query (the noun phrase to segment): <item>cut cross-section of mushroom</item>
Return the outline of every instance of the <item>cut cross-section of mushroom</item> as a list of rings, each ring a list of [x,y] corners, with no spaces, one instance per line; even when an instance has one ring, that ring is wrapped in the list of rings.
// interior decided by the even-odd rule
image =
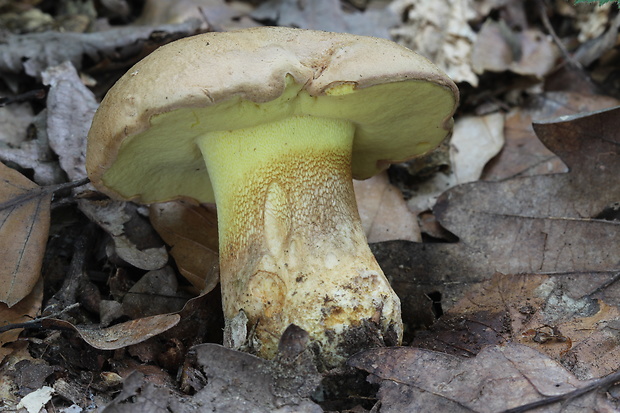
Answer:
[[[283,28],[258,28],[225,33],[212,33],[181,39],[157,50],[136,65],[108,92],[95,116],[89,135],[87,167],[93,185],[113,197],[147,203],[181,198],[217,203],[222,296],[229,335],[232,321],[241,310],[246,314],[258,355],[272,358],[283,330],[292,322],[306,330],[319,349],[324,367],[340,366],[347,356],[364,347],[400,343],[403,334],[399,301],[369,249],[359,220],[351,180],[370,177],[394,162],[403,161],[427,152],[441,142],[450,131],[459,94],[453,82],[425,58],[388,40],[343,34]]]

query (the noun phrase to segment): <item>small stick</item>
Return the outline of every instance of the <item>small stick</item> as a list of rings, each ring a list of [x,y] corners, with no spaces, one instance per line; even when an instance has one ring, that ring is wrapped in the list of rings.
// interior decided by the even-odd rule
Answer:
[[[36,100],[43,99],[46,95],[45,89],[35,89],[15,96],[9,97],[4,97],[0,98],[0,107],[3,107],[7,105],[15,103],[19,103],[32,100]]]
[[[43,186],[29,190],[22,194],[14,197],[5,202],[0,203],[0,210],[11,208],[20,204],[46,195],[50,193],[55,193],[62,190],[75,188],[87,184],[89,181],[88,177],[80,180],[63,183],[55,185]]]
[[[32,320],[21,323],[17,323],[0,326],[0,333],[12,330],[21,328],[26,329],[41,329],[42,327],[41,323],[46,319],[57,318],[61,315],[74,309],[81,305],[78,303],[74,303],[55,313],[49,315],[36,318]]]
[[[542,22],[549,34],[551,36],[558,47],[567,63],[580,71],[584,70],[582,65],[574,59],[566,48],[562,41],[557,34],[551,24],[547,15],[547,10],[542,0],[539,0],[540,13]]]
[[[585,386],[570,392],[561,395],[549,397],[530,403],[517,407],[505,410],[501,413],[522,413],[542,406],[546,406],[552,404],[563,401],[567,401],[581,396],[594,390],[605,388],[610,386],[620,380],[620,371],[617,371],[609,375],[600,379],[596,380]]]

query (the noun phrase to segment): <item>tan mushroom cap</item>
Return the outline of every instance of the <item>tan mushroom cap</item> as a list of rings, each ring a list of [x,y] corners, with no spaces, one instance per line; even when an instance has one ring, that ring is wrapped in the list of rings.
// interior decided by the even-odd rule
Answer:
[[[179,40],[158,49],[130,69],[107,94],[95,116],[89,135],[86,169],[93,184],[111,196],[148,203],[182,197],[192,198],[202,202],[214,202],[213,192],[201,152],[195,142],[198,136],[214,130],[229,130],[254,126],[265,121],[275,121],[291,115],[305,115],[348,120],[355,125],[352,166],[353,177],[363,179],[372,176],[392,163],[406,160],[431,150],[444,139],[452,125],[452,116],[457,104],[458,91],[454,83],[428,60],[408,49],[383,39],[345,34],[275,27],[263,27],[222,33],[208,33]]]

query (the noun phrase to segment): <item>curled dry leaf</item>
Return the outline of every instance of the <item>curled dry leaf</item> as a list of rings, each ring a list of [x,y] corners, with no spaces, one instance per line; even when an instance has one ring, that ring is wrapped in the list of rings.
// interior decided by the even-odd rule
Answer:
[[[4,303],[11,307],[20,301],[30,293],[40,277],[43,257],[47,241],[50,222],[50,205],[52,197],[52,192],[35,184],[16,171],[0,163],[0,263],[0,302]]]
[[[41,322],[44,328],[67,328],[76,331],[84,341],[93,347],[102,350],[115,350],[145,341],[150,338],[170,329],[179,323],[181,316],[178,314],[162,314],[129,321],[105,328],[98,328],[82,326],[76,326],[64,320],[52,319],[45,319]]]
[[[482,116],[463,116],[456,121],[450,142],[449,154],[451,169],[448,173],[438,172],[430,179],[418,186],[412,196],[407,202],[409,209],[416,215],[431,208],[442,193],[448,189],[460,184],[478,180],[485,166],[493,157],[497,155],[504,145],[504,115],[499,112]]]
[[[386,348],[364,351],[353,356],[349,361],[350,365],[371,374],[369,379],[381,386],[378,394],[382,412],[435,411],[494,413],[539,400],[544,397],[561,395],[586,386],[588,382],[579,380],[558,363],[529,347],[517,344],[508,344],[504,346],[491,346],[484,349],[474,358],[468,359],[416,348]],[[613,404],[603,393],[593,392],[581,399],[577,399],[558,405],[545,407],[536,411],[549,412],[584,411],[584,406],[596,406],[601,410],[585,410],[590,411],[615,411]]]
[[[168,202],[150,205],[149,216],[154,228],[166,243],[171,247],[170,253],[174,259],[181,274],[199,290],[203,293],[209,292],[218,284],[219,276],[217,219],[215,206],[209,206],[195,205],[181,201]]]
[[[42,73],[43,83],[50,86],[47,98],[47,134],[50,145],[58,156],[60,165],[70,179],[75,180],[86,178],[85,164],[86,138],[95,110],[98,106],[94,95],[82,82],[74,66],[69,62],[65,62],[60,65],[48,68]]]

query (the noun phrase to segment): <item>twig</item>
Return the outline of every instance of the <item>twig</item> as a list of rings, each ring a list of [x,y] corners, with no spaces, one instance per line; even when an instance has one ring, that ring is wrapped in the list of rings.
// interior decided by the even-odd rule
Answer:
[[[15,96],[9,97],[4,97],[0,98],[0,107],[3,107],[9,104],[25,102],[26,101],[43,99],[46,95],[45,89],[35,89]]]
[[[604,283],[588,294],[587,293],[588,298],[599,292],[605,289],[617,281],[620,280],[620,271],[614,274],[611,278]]]
[[[543,406],[545,406],[559,402],[566,401],[579,397],[594,390],[605,388],[620,380],[620,371],[616,371],[616,372],[595,381],[583,387],[561,395],[549,397],[530,403],[518,407],[505,410],[501,413],[521,413]]]
[[[583,66],[576,60],[572,56],[566,48],[562,41],[557,34],[554,29],[550,22],[548,17],[546,8],[543,0],[539,0],[539,5],[542,22],[544,26],[560,50],[563,56],[567,63],[582,72],[584,71]]]
[[[81,234],[74,243],[74,252],[67,274],[61,287],[48,301],[43,314],[56,312],[56,308],[64,308],[73,304],[77,301],[81,288],[86,280],[84,269],[86,258],[94,238],[94,224],[88,223]]]
[[[44,186],[29,190],[21,195],[16,196],[5,202],[0,203],[0,210],[11,208],[18,205],[33,199],[44,196],[50,193],[55,193],[63,190],[70,189],[84,185],[89,182],[89,178],[83,178],[85,179],[54,185]]]
[[[74,303],[55,313],[40,317],[34,319],[26,322],[20,323],[9,324],[0,326],[0,333],[16,329],[24,328],[25,329],[39,329],[43,328],[42,323],[45,319],[57,318],[61,315],[74,309],[79,307],[81,305],[78,303]]]

